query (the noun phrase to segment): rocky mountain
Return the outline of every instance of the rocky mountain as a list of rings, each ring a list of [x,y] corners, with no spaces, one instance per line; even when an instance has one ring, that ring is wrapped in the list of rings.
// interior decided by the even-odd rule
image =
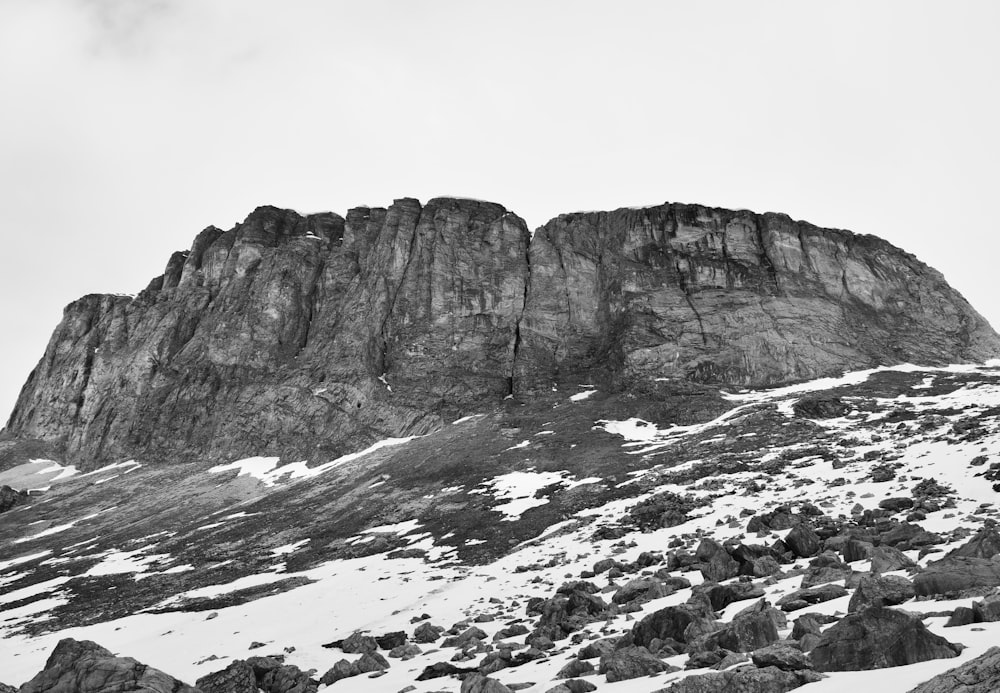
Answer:
[[[360,449],[379,439],[426,434],[449,422],[513,397],[585,384],[620,393],[662,379],[733,387],[774,385],[883,364],[915,362],[929,365],[984,360],[1000,353],[1000,337],[934,270],[880,239],[820,228],[777,214],[757,214],[680,204],[559,216],[531,235],[521,219],[497,204],[456,199],[400,200],[388,207],[307,216],[263,206],[227,232],[211,226],[197,236],[190,250],[172,255],[164,273],[137,296],[90,295],[71,304],[19,398],[5,430],[8,463],[22,459],[27,449],[87,468],[122,459],[226,461],[257,454],[321,461]]]
[[[263,207],[228,232],[209,227],[140,296],[87,296],[69,307],[0,440],[0,693],[259,693],[382,693],[773,693],[994,691],[1000,675],[1000,514],[1000,350],[1000,338],[935,271],[883,241],[766,215],[680,205],[559,216],[531,235],[520,218],[491,203],[443,199],[309,216]]]

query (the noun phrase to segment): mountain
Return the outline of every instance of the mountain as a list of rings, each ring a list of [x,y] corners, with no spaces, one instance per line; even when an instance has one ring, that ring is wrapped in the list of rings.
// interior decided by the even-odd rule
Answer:
[[[128,458],[222,461],[260,454],[318,461],[340,456],[387,437],[421,435],[503,400],[586,383],[621,393],[661,378],[699,384],[752,387],[780,384],[877,365],[910,362],[933,365],[984,360],[1000,353],[1000,338],[939,273],[882,240],[793,221],[786,216],[676,204],[559,216],[531,235],[521,219],[497,204],[458,199],[398,200],[390,206],[308,216],[263,206],[227,232],[211,226],[198,235],[189,251],[173,254],[164,273],[137,296],[90,295],[71,304],[16,403],[5,436],[85,469]]]
[[[1000,338],[937,273],[884,241],[765,215],[681,205],[563,215],[530,234],[521,220],[496,204],[443,199],[310,217],[265,206],[228,232],[209,227],[138,296],[91,296],[72,303],[23,391],[0,444],[0,693],[100,693],[131,691],[226,693],[402,692],[507,693],[715,693],[953,690],[957,679],[975,693],[991,692],[1000,678],[1000,513]]]

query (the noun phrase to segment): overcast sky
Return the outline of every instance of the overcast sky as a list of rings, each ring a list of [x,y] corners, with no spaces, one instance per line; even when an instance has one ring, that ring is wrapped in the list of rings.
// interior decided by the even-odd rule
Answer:
[[[60,318],[62,307],[86,292],[137,293],[207,224],[228,228],[260,204],[272,204],[309,212],[389,204],[396,197],[467,196],[500,202],[536,227],[559,213],[678,201],[789,214],[821,225],[880,235],[936,267],[995,325],[1000,326],[1000,300],[996,291],[996,203],[1000,160],[1000,1],[876,2],[509,1],[153,0],[0,0],[0,326],[0,425]]]

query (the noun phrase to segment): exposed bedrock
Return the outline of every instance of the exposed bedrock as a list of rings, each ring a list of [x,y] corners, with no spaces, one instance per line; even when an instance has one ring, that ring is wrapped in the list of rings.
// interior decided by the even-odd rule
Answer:
[[[912,361],[927,364],[982,360],[1000,354],[1000,340],[986,322],[932,269],[881,239],[819,228],[781,216],[674,204],[643,209],[561,215],[530,236],[524,221],[498,204],[458,199],[400,200],[389,207],[307,215],[261,206],[228,232],[209,226],[187,252],[173,254],[164,273],[138,296],[89,295],[70,305],[18,401],[4,435],[51,444],[64,460],[87,466],[134,455],[150,459],[179,456],[217,460],[264,454],[318,460],[357,450],[383,437],[426,433],[448,420],[539,389],[586,383],[619,390],[637,379],[674,378],[731,386],[763,386],[875,365]]]

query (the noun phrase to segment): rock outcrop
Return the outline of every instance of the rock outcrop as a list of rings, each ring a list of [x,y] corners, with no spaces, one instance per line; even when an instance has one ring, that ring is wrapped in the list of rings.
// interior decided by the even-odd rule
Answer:
[[[137,296],[89,295],[71,304],[19,398],[4,435],[49,444],[65,461],[87,466],[125,457],[224,460],[259,454],[320,461],[359,449],[379,438],[418,434],[507,397],[582,381],[613,389],[650,376],[741,386],[769,385],[883,363],[980,361],[1000,353],[1000,337],[936,272],[883,240],[794,222],[789,217],[677,204],[559,216],[531,237],[523,220],[497,204],[456,199],[400,200],[389,206],[307,216],[263,206],[227,232],[211,226],[198,235],[189,251],[172,255],[164,273]]]
[[[50,655],[43,670],[20,688],[21,693],[126,693],[130,691],[142,691],[148,693],[198,693],[198,689],[193,688],[158,670],[126,657],[116,657],[111,652],[91,641],[79,641],[68,638],[60,640]]]

